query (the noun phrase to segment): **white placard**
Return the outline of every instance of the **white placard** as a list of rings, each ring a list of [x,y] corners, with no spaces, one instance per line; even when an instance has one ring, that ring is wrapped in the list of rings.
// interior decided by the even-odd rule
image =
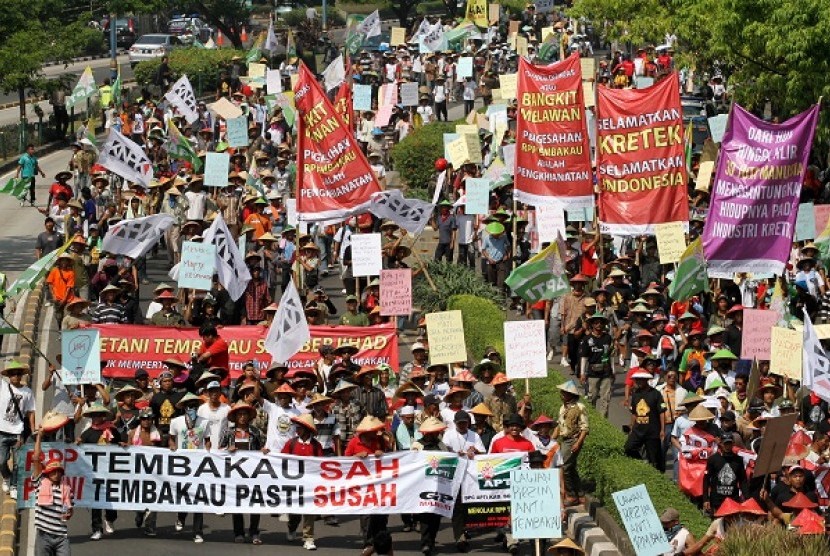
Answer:
[[[563,239],[566,235],[566,224],[564,207],[555,203],[554,205],[536,207],[536,212],[539,240],[542,243],[555,241],[558,233]]]
[[[530,321],[508,321],[504,323],[504,331],[506,366],[507,378],[512,379],[535,378],[547,378],[547,371],[545,325],[544,320],[532,320]]]
[[[381,239],[381,234],[377,233],[371,233],[367,234],[351,234],[351,240],[352,262],[352,273],[354,277],[373,276],[379,276],[382,268]]]
[[[280,71],[278,70],[266,69],[266,86],[268,94],[274,94],[282,92],[282,80]]]
[[[296,227],[298,226],[297,205],[297,200],[294,198],[288,198],[285,203],[287,223],[292,226]]]

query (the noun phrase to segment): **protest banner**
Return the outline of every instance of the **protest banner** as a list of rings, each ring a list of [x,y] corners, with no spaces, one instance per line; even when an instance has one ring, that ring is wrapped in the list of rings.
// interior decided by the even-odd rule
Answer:
[[[580,222],[584,223],[589,222],[593,222],[594,218],[594,207],[593,206],[580,209],[573,209],[566,211],[566,222]]]
[[[298,215],[301,221],[316,221],[337,219],[366,210],[373,193],[380,191],[380,185],[364,154],[357,144],[354,136],[337,113],[313,74],[304,64],[300,63],[297,83],[294,89],[297,112],[298,159],[296,173]]]
[[[412,311],[412,271],[408,268],[403,269],[385,269],[380,271],[380,304],[382,316],[409,316]]]
[[[468,461],[452,453],[417,451],[394,452],[370,459],[301,457],[255,451],[227,452],[223,451],[185,450],[132,446],[128,449],[111,445],[46,443],[44,447],[44,456],[63,459],[66,475],[73,487],[74,502],[77,507],[141,511],[270,514],[275,512],[336,515],[416,513],[435,513],[450,518]],[[20,509],[34,507],[36,493],[31,480],[34,445],[28,444],[18,452],[20,493],[17,504]]]
[[[795,230],[797,207],[810,152],[819,111],[818,104],[782,123],[769,123],[756,117],[735,103],[723,141],[711,194],[709,213],[702,236],[705,255],[711,270],[729,272],[748,272],[760,274],[782,274],[789,257]]]
[[[547,377],[546,345],[545,322],[541,320],[532,320],[528,321],[504,321],[504,340],[507,378],[512,379],[541,378]]]
[[[728,119],[728,114],[719,114],[713,117],[709,117],[708,122],[711,136],[713,143],[721,143],[727,127]]]
[[[247,147],[249,143],[248,138],[248,131],[247,118],[243,116],[241,117],[232,119],[227,121],[227,142],[232,147]]]
[[[390,45],[395,46],[402,45],[406,43],[406,29],[401,27],[392,27],[390,34]]]
[[[511,522],[511,506],[509,502],[497,502],[493,503],[481,502],[477,503],[464,504],[465,518],[465,529],[490,529],[508,527]]]
[[[367,111],[372,109],[372,87],[369,85],[354,84],[353,89],[353,106],[354,110],[363,111]]]
[[[714,170],[714,161],[706,161],[700,163],[697,174],[695,190],[700,191],[709,191],[711,182],[712,175]]]
[[[517,94],[517,74],[513,73],[514,74],[503,74],[499,75],[501,99],[508,100],[515,99]]]
[[[637,556],[659,556],[672,550],[645,486],[641,484],[624,490],[612,493],[613,498]]]
[[[208,152],[206,157],[204,179],[204,186],[219,187],[225,188],[228,184],[228,180],[230,157],[228,153]]]
[[[767,474],[780,472],[793,429],[799,417],[797,413],[793,413],[769,419],[765,425],[763,439],[755,463],[752,477],[759,477]]]
[[[657,224],[654,226],[660,264],[670,264],[678,262],[686,249],[685,230],[684,222],[669,222]]]
[[[776,311],[745,308],[743,320],[741,350],[740,359],[771,360],[771,338],[772,330],[780,317]]]
[[[538,238],[540,242],[553,242],[559,237],[565,238],[566,234],[566,229],[565,214],[562,205],[556,204],[551,205],[542,205],[535,208]]]
[[[348,82],[343,82],[337,89],[333,102],[335,110],[340,116],[349,129],[354,129],[355,123],[353,111],[352,84]]]
[[[440,312],[428,313],[426,317],[427,332],[430,349],[430,364],[448,364],[467,360],[467,355],[461,310]]]
[[[282,92],[282,79],[281,72],[277,69],[268,69],[266,72],[266,90],[268,94],[274,94]]]
[[[212,287],[212,278],[214,274],[216,265],[216,245],[201,242],[184,241],[182,245],[181,260],[179,266],[178,280],[177,281],[179,288],[189,288],[209,291]]]
[[[802,353],[803,339],[801,332],[794,330],[776,326],[771,329],[770,342],[770,373],[782,376],[795,381],[802,381]]]
[[[799,204],[796,220],[795,229],[795,241],[802,241],[816,238],[815,227],[816,229],[815,214],[815,205],[811,202]]]
[[[468,461],[462,485],[461,497],[464,504],[471,504],[510,502],[511,471],[519,469],[527,469],[526,459],[527,453],[510,453],[508,454],[498,454],[476,455],[474,459]]]
[[[352,234],[351,239],[352,267],[352,273],[354,277],[373,276],[378,276],[382,267],[382,260],[381,237],[381,233],[371,233],[367,234]]]
[[[523,59],[519,60],[518,101],[516,129],[515,174],[515,195],[518,200],[535,206],[560,204],[566,209],[593,206],[593,188],[590,151],[585,118],[585,109],[582,97],[580,61],[578,54],[574,54],[562,62],[543,66],[535,66]]]
[[[60,377],[64,385],[68,386],[84,384],[95,384],[101,382],[101,350],[100,335],[98,331],[93,329],[76,329],[72,330],[63,330],[61,334],[61,362]]]
[[[562,534],[561,502],[559,469],[515,469],[510,472],[511,518],[511,532],[514,538],[519,539],[560,538]]]
[[[418,83],[413,82],[402,83],[400,88],[401,104],[406,107],[418,106]]]
[[[676,73],[671,73],[654,86],[647,89],[613,89],[606,87],[598,87],[597,124],[597,164],[599,188],[599,217],[602,233],[625,235],[650,234],[654,232],[654,224],[689,220],[688,212],[687,177],[684,143],[682,114]]]
[[[174,328],[143,325],[118,325],[95,325],[89,329],[100,330],[101,360],[107,362],[102,374],[108,378],[132,379],[136,368],[145,368],[154,377],[164,369],[163,361],[171,357],[183,357],[189,360],[190,354],[199,352],[203,345],[198,328]],[[359,365],[376,365],[384,363],[398,369],[398,341],[394,325],[389,324],[365,327],[310,325],[311,338],[301,350],[287,362],[290,369],[312,369],[319,358],[319,348],[323,345],[330,345],[334,348],[344,345],[353,345],[360,350],[352,359]],[[263,375],[271,363],[271,357],[265,348],[264,343],[268,328],[264,326],[226,326],[221,328],[220,335],[229,345],[230,373],[232,378],[239,376],[246,361],[252,360]]]
[[[475,214],[484,215],[488,214],[489,209],[490,189],[491,180],[485,178],[467,178],[465,181],[465,214]]]

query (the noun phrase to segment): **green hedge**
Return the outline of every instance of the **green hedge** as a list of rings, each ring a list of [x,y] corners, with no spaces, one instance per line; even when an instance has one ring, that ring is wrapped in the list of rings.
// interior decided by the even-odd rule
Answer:
[[[622,522],[618,514],[611,493],[644,483],[658,514],[668,507],[673,507],[680,512],[682,521],[698,538],[704,534],[711,522],[679,489],[677,484],[643,461],[634,460],[624,455],[625,434],[596,411],[587,401],[583,400],[587,408],[590,430],[579,456],[579,467],[581,478],[593,481],[596,485],[595,494],[622,527]],[[470,356],[479,357],[485,345],[494,345],[501,350],[503,346],[503,333],[504,313],[489,300],[470,296],[458,296],[450,299],[447,308],[464,310],[464,324],[465,338]],[[531,390],[535,410],[554,418],[558,415],[561,399],[557,386],[569,379],[550,367],[546,379],[531,379]]]
[[[443,133],[455,133],[455,123],[433,122],[414,131],[393,147],[390,152],[394,167],[400,174],[402,182],[411,188],[426,188],[435,173],[435,161],[444,156]]]
[[[432,260],[427,263],[426,268],[436,288],[435,292],[424,275],[419,274],[413,284],[413,302],[424,314],[439,311],[447,310],[449,301],[453,296],[465,294],[472,295],[501,302],[501,298],[498,290],[484,280],[480,273],[471,270],[467,267],[444,261],[439,262]]]
[[[231,67],[231,57],[239,55],[244,59],[247,52],[228,48],[218,49],[185,48],[173,50],[170,55],[169,65],[174,79],[178,79],[182,75],[187,75],[196,95],[200,96],[207,92],[215,91],[218,85],[218,81],[221,70]],[[142,86],[152,84],[161,61],[160,58],[139,63],[134,70],[136,81]]]

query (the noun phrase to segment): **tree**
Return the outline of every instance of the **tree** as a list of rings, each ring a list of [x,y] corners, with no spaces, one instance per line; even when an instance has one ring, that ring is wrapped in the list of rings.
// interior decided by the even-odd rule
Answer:
[[[243,49],[242,32],[242,27],[248,25],[251,9],[247,7],[246,0],[178,0],[174,3],[180,9],[187,12],[197,12],[212,26],[219,30],[232,44],[237,49]]]

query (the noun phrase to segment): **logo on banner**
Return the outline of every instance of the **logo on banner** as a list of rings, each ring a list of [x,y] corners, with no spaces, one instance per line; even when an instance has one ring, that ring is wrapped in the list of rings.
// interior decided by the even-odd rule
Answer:
[[[516,469],[520,469],[522,462],[520,458],[511,458],[493,466],[493,460],[476,462],[478,473],[478,485],[481,490],[500,490],[509,487],[510,483],[510,471]]]
[[[437,477],[440,479],[452,480],[455,476],[459,461],[457,457],[450,458],[444,457],[430,457],[428,460],[428,464],[425,470],[426,477]]]
[[[100,164],[127,180],[148,186],[152,175],[152,165],[146,154],[141,147],[114,129],[111,129],[106,142],[102,145],[99,160]]]
[[[190,83],[186,75],[183,75],[171,88],[165,95],[165,99],[172,103],[185,117],[189,124],[198,119],[197,102]]]
[[[376,193],[372,198],[369,210],[380,218],[387,218],[392,220],[410,233],[417,234],[421,232],[428,222],[434,209],[434,205],[425,201],[404,198],[400,190],[394,189]]]

